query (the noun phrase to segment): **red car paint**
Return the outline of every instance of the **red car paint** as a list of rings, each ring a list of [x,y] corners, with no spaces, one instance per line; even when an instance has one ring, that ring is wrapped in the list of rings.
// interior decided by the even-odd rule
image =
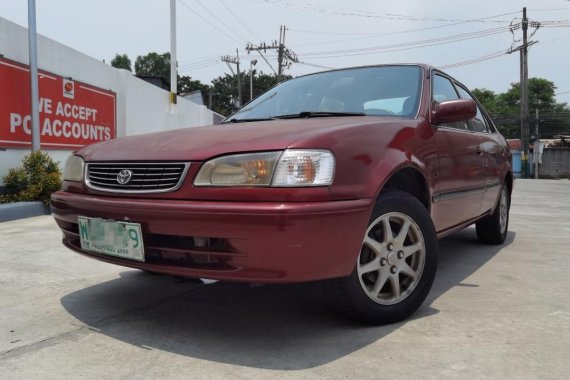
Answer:
[[[432,78],[436,70],[428,66],[421,66],[423,86],[417,117],[359,116],[291,119],[251,122],[184,129],[123,138],[86,147],[76,153],[87,162],[124,161],[181,161],[192,163],[182,186],[174,192],[146,194],[116,194],[93,190],[81,182],[64,181],[63,190],[52,195],[52,212],[64,235],[63,243],[75,251],[99,260],[149,271],[213,279],[267,283],[309,281],[350,275],[354,267],[376,198],[390,178],[402,169],[413,169],[424,179],[428,193],[424,195],[439,238],[460,229],[493,212],[502,186],[513,187],[508,148],[504,139],[491,125],[491,133],[464,131],[436,125],[436,114],[441,118],[453,116],[454,111],[444,110],[438,114],[432,98]],[[331,186],[297,188],[195,187],[192,182],[204,162],[215,157],[228,154],[283,150],[289,148],[326,149],[333,152],[336,162],[334,181]],[[132,261],[81,250],[77,228],[77,216],[133,221],[141,224],[150,259],[145,262]],[[215,247],[184,246],[184,237],[206,237],[222,243]],[[165,234],[183,240],[175,247],[165,246],[161,240]]]

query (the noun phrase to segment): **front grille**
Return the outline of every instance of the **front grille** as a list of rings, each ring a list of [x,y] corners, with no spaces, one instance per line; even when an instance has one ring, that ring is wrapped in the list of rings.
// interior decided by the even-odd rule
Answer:
[[[168,162],[164,163],[160,162],[152,163],[97,162],[97,163],[86,163],[86,185],[92,189],[109,192],[130,193],[148,193],[174,191],[180,187],[188,170],[190,164],[177,162],[173,163]]]

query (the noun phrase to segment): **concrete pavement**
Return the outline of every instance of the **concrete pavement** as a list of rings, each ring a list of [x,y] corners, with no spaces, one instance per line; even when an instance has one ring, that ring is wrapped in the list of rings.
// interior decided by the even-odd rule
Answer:
[[[94,261],[68,251],[60,244],[60,233],[50,216],[0,223],[0,379],[125,378],[360,378],[527,378],[562,379],[570,372],[568,357],[570,348],[570,181],[517,180],[511,210],[510,231],[505,245],[499,247],[479,245],[473,227],[441,240],[439,273],[428,299],[412,318],[402,323],[379,327],[360,326],[336,314],[325,301],[317,284],[308,284],[253,287],[241,284],[218,283],[207,285],[168,276],[158,276]]]

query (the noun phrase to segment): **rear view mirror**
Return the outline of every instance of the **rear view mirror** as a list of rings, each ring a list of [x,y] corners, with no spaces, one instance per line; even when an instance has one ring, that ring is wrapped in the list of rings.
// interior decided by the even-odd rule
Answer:
[[[444,101],[440,103],[436,103],[435,108],[432,112],[432,124],[441,124],[465,121],[469,120],[476,116],[477,112],[477,107],[475,101],[468,99],[460,99],[454,100]]]

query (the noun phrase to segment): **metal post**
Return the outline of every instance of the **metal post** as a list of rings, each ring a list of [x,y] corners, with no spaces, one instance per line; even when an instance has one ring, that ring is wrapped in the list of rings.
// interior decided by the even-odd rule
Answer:
[[[28,26],[29,48],[29,63],[31,107],[32,137],[32,151],[37,151],[41,150],[40,139],[39,102],[38,72],[37,59],[37,43],[36,20],[36,11],[35,0],[28,0]]]
[[[534,178],[537,179],[539,178],[539,153],[540,148],[539,129],[539,112],[538,107],[535,112],[535,139],[533,147],[534,172]]]
[[[209,103],[208,109],[212,109],[213,92],[213,90],[211,86],[209,88],[209,100],[208,105]]]
[[[278,73],[277,77],[279,83],[280,82],[282,77],[283,69],[283,60],[284,40],[284,26],[280,26],[280,33],[278,49]]]
[[[242,95],[241,82],[241,78],[239,62],[239,52],[237,48],[236,51],[236,56],[237,60],[236,64],[237,68],[238,88],[238,107],[241,107],[242,103]]]
[[[522,121],[523,133],[523,147],[526,161],[523,162],[524,166],[524,178],[530,178],[530,169],[528,164],[529,150],[529,120],[528,75],[528,44],[527,39],[528,21],[526,13],[526,7],[523,7],[523,14],[522,26],[523,34],[523,44],[521,48],[523,69],[523,81],[521,84],[521,93],[524,97],[523,108],[523,117]]]
[[[176,104],[177,86],[177,63],[176,40],[176,0],[170,0],[170,83],[171,90],[170,99],[170,104]]]
[[[253,60],[251,61],[250,62],[250,101],[254,100],[253,99],[253,66],[255,66],[257,62],[257,60]]]

